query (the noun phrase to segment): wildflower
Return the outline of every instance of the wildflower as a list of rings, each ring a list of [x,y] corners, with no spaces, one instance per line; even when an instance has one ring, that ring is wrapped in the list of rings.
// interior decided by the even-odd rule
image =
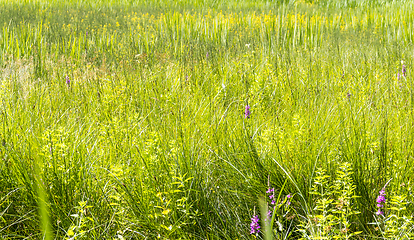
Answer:
[[[245,112],[244,115],[245,113],[245,118],[250,118],[250,113],[251,115],[250,110],[250,106],[248,105],[247,104],[245,108]]]
[[[406,68],[404,64],[402,66],[402,74],[405,78],[406,76]]]
[[[70,80],[68,75],[67,74],[65,78],[66,79],[66,83],[69,87],[70,83]]]
[[[382,216],[384,215],[384,211],[383,213],[382,208],[384,207],[384,203],[386,202],[385,194],[386,195],[385,191],[385,187],[383,188],[379,191],[379,194],[376,200],[377,204],[378,210],[376,213],[376,215],[380,215]]]
[[[379,192],[380,195],[377,197],[377,203],[385,203],[386,199],[385,198],[386,193],[385,192],[385,188],[382,188]]]
[[[383,216],[384,214],[384,213],[381,209],[377,209],[379,210],[374,214]]]
[[[290,199],[292,198],[291,194],[289,194],[286,196],[287,202],[286,200],[286,204],[288,207],[291,203]]]
[[[269,195],[269,199],[273,200],[271,202],[272,206],[273,205],[277,202],[275,202],[275,197],[274,193],[275,189],[274,188],[270,188],[265,192],[271,195]]]
[[[259,219],[258,215],[254,215],[251,219],[252,220],[251,225],[250,223],[251,229],[250,234],[252,234],[259,233],[260,231]]]
[[[348,91],[347,94],[348,99],[350,99],[351,95]]]
[[[267,217],[270,219],[272,215],[272,211],[270,209],[267,214]]]
[[[398,73],[397,76],[398,82],[400,79],[400,73]]]
[[[266,225],[267,224],[272,220],[272,214],[273,214],[272,210],[268,210],[267,215],[265,221]]]

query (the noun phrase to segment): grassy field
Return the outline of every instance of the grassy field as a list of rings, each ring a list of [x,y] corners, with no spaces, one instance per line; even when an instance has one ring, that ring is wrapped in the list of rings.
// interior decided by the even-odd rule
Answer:
[[[413,80],[414,2],[401,0],[309,0],[247,1],[195,0],[121,1],[99,0],[77,1],[13,1],[0,0],[0,239],[334,239],[414,239],[413,205],[414,149],[414,84]]]

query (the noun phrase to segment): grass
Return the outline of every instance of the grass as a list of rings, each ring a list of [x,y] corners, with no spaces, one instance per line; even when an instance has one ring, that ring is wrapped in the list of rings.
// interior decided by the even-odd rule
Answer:
[[[85,1],[81,2],[35,1],[0,1],[0,142],[0,235],[5,239],[155,239],[252,239],[249,228],[251,217],[259,211],[258,200],[270,185],[281,191],[280,198],[293,193],[292,209],[297,215],[292,221],[290,239],[300,238],[299,226],[307,219],[310,225],[320,198],[311,192],[321,168],[325,170],[328,186],[340,178],[338,169],[346,163],[353,167],[349,174],[355,187],[352,207],[360,213],[350,216],[351,232],[363,231],[353,238],[370,239],[393,236],[391,230],[406,218],[412,217],[411,179],[413,175],[413,83],[412,78],[413,4],[408,1],[216,1],[193,1]],[[386,213],[391,219],[394,207],[402,206],[392,223],[378,218],[375,200],[379,192],[391,178],[386,190],[391,202]],[[245,105],[250,105],[251,118],[244,117]],[[341,195],[334,191],[331,200]],[[407,71],[403,77],[403,66]]]

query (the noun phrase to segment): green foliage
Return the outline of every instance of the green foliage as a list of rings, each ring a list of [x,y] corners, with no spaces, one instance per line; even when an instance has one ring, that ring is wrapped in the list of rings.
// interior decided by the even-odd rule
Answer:
[[[315,205],[311,214],[307,216],[304,216],[304,220],[299,229],[302,234],[302,239],[351,239],[355,236],[361,233],[352,228],[351,224],[355,217],[359,213],[355,208],[355,198],[358,198],[355,194],[355,186],[351,178],[353,173],[350,163],[344,162],[339,167],[336,173],[336,179],[332,182],[324,169],[320,168],[317,169],[316,173],[310,193],[314,196]]]
[[[88,206],[86,202],[82,201],[81,201],[77,207],[75,207],[76,211],[75,213],[70,216],[74,219],[73,223],[66,232],[66,239],[89,239],[98,237],[94,233],[94,221],[91,217],[87,217],[87,215],[88,209],[92,207],[93,206]]]
[[[402,191],[399,191],[401,195],[390,193],[389,199],[386,202],[385,211],[385,215],[378,215],[374,224],[377,226],[376,230],[380,232],[383,239],[412,239],[414,236],[414,225],[413,216],[412,212],[407,209],[408,205],[412,204],[412,194],[410,189],[405,189],[405,185],[402,186]]]
[[[249,239],[248,224],[259,194],[263,196],[264,179],[270,175],[270,185],[285,193],[296,193],[291,208],[285,208],[286,202],[273,210],[273,238],[299,238],[292,230],[302,220],[304,234],[309,237],[366,238],[384,237],[399,231],[411,237],[410,214],[414,209],[410,195],[399,187],[413,177],[413,103],[412,58],[414,33],[412,1],[347,1],[331,0],[309,1],[202,1],[198,0],[118,1],[101,0],[79,1],[3,1],[0,6],[0,236],[5,239],[77,238],[82,239]],[[381,186],[391,177],[394,183],[387,191],[403,198],[387,203],[394,214],[379,220],[378,231],[373,227],[375,207],[373,202]],[[246,104],[250,106],[251,118],[243,117]],[[312,183],[315,165],[321,168]],[[286,221],[286,211],[297,216]],[[336,167],[342,161],[350,164]]]
[[[293,221],[296,215],[293,208],[291,204],[293,197],[290,193],[282,198],[282,194],[285,185],[283,185],[278,194],[275,192],[269,193],[272,197],[272,201],[260,199],[259,201],[261,214],[262,223],[264,234],[264,239],[290,239],[294,230]]]

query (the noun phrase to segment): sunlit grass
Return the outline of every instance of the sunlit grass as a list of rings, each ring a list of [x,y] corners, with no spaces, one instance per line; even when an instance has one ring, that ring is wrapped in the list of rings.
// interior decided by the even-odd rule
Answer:
[[[354,208],[359,214],[349,214],[351,231],[366,239],[391,235],[392,223],[375,225],[376,199],[379,191],[391,179],[386,191],[404,207],[399,216],[412,212],[411,180],[413,173],[413,86],[412,78],[413,4],[408,1],[356,1],[341,1],[229,1],[138,1],[133,3],[108,1],[63,2],[59,1],[0,1],[0,176],[0,236],[9,239],[63,239],[128,239],[250,239],[250,220],[254,212],[258,215],[257,199],[272,185],[283,195],[293,194],[290,236],[300,238],[299,224],[311,223],[317,198],[311,192],[318,169],[326,169],[326,175],[338,180],[339,167],[349,163],[353,170],[346,179],[355,185]],[[245,118],[246,105],[250,106],[250,118]]]

